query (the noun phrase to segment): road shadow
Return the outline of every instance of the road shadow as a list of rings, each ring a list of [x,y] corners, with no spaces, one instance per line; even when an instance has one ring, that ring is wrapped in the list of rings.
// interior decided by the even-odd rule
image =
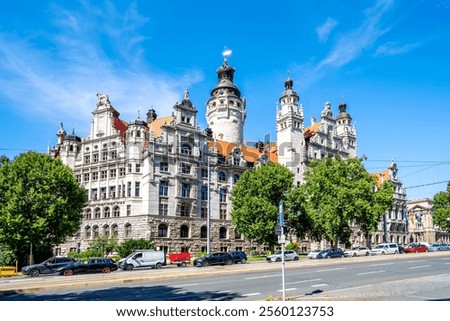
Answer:
[[[18,293],[12,291],[6,295],[0,297],[0,301],[229,301],[243,298],[238,293],[230,292],[219,293],[207,291],[199,292],[185,291],[187,289],[164,286],[139,286],[133,287],[113,287],[109,289],[103,289],[75,290],[62,293]]]

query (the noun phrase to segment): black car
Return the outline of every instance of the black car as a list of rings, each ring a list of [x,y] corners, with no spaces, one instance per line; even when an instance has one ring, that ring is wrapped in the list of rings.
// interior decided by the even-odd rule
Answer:
[[[223,252],[215,252],[217,253],[212,253],[200,258],[195,259],[193,263],[195,265],[193,266],[202,267],[206,267],[212,265],[230,265],[234,264],[234,260],[230,253]]]
[[[71,258],[63,257],[52,257],[41,263],[25,266],[21,270],[22,275],[28,275],[31,277],[36,277],[42,274],[54,274],[57,269],[68,264],[76,262],[76,260]]]
[[[230,251],[232,252],[227,252],[233,257],[234,263],[246,263],[247,259],[247,256],[245,252],[241,251]]]
[[[88,259],[80,260],[60,268],[55,271],[55,274],[59,275],[70,276],[75,274],[94,273],[101,273],[105,274],[118,269],[118,265],[114,260],[107,258],[90,258]]]
[[[332,248],[325,250],[320,253],[320,258],[343,258],[344,256],[344,252],[339,248]]]

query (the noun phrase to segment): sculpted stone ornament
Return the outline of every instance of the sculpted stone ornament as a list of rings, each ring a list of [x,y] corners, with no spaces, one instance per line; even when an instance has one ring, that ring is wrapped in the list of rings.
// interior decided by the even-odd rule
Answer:
[[[111,104],[109,100],[109,96],[106,94],[97,93],[98,103],[97,102],[97,107],[101,107],[102,106],[107,107],[111,106]]]

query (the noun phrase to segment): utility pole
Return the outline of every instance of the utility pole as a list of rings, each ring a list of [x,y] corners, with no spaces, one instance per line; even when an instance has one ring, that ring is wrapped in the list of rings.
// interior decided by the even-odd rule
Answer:
[[[282,265],[282,300],[285,301],[285,253],[284,255],[285,249],[285,229],[284,218],[283,203],[281,200],[279,203],[279,223],[280,229],[279,240],[279,244],[281,244]]]

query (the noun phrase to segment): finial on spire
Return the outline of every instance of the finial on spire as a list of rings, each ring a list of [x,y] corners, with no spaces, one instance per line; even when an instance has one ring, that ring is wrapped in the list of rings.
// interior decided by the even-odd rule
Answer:
[[[185,89],[184,94],[184,98],[185,100],[189,100],[190,98],[189,90],[187,89]]]
[[[227,64],[227,58],[232,54],[232,50],[228,48],[225,45],[223,52],[222,50],[222,54],[224,58],[224,64]]]
[[[140,119],[140,111],[141,109],[138,105],[138,119]]]

